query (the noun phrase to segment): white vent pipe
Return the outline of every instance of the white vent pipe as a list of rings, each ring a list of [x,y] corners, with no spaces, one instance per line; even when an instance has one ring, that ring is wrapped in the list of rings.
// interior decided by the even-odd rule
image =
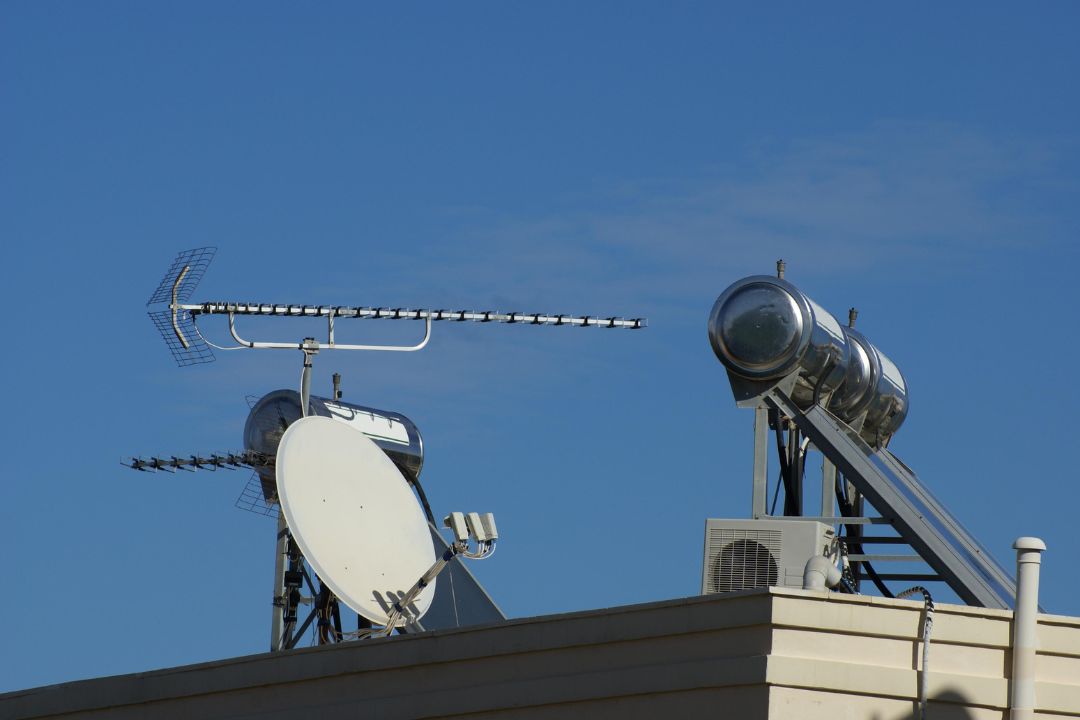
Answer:
[[[1035,695],[1035,666],[1038,641],[1037,633],[1038,593],[1041,559],[1041,553],[1046,550],[1046,544],[1041,539],[1033,537],[1021,537],[1014,542],[1013,547],[1017,552],[1017,578],[1013,620],[1011,693],[1010,704],[1010,720],[1030,720],[1034,719]]]
[[[819,591],[835,587],[839,584],[842,578],[842,572],[836,567],[834,563],[824,556],[819,555],[809,558],[804,568],[803,589]]]

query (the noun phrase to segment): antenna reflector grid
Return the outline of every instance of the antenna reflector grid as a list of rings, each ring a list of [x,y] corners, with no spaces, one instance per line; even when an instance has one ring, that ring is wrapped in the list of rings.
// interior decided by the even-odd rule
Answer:
[[[262,480],[258,472],[253,472],[235,503],[236,508],[260,515],[276,518],[279,514],[280,510],[278,503],[267,501]]]
[[[173,289],[181,275],[184,274],[184,281],[177,291],[176,302],[184,302],[188,300],[201,280],[217,251],[217,247],[209,246],[184,251],[178,254],[161,282],[147,302],[148,305],[173,301]]]
[[[160,311],[149,311],[148,315],[160,333],[175,361],[180,367],[212,362],[216,359],[212,350],[203,338],[195,324],[192,314],[185,310],[162,310]],[[186,347],[181,340],[177,329],[187,341]]]
[[[215,358],[214,353],[198,331],[192,313],[177,306],[189,299],[201,280],[216,253],[217,247],[209,246],[183,251],[177,255],[157,288],[147,301],[147,306],[169,303],[167,310],[148,310],[149,316],[162,336],[174,359],[179,366],[185,366],[213,362]]]

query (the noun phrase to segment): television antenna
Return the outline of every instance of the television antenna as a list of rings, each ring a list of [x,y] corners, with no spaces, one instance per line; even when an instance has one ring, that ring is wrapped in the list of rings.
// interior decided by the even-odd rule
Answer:
[[[433,322],[440,321],[607,328],[640,329],[647,325],[646,319],[581,315],[461,310],[437,310],[358,306],[212,301],[197,303],[188,302],[216,253],[216,247],[203,247],[180,252],[147,302],[149,314],[179,366],[212,362],[216,359],[213,350],[266,349],[300,350],[304,356],[300,396],[305,399],[309,396],[310,378],[313,357],[322,350],[350,350],[412,352],[424,349],[430,340]],[[379,345],[338,343],[335,324],[338,319],[383,319],[424,321],[424,335],[413,345]],[[326,320],[326,339],[321,343],[311,336],[292,342],[250,340],[241,336],[237,329],[237,318],[242,316],[311,318]],[[197,324],[202,317],[215,315],[225,317],[234,346],[220,346],[208,340]]]
[[[444,522],[454,533],[450,543],[438,531],[419,478],[423,462],[423,445],[418,429],[406,416],[341,401],[339,374],[335,373],[331,398],[311,396],[310,377],[313,357],[322,350],[417,351],[428,345],[434,321],[444,321],[638,329],[646,327],[646,319],[489,311],[443,310],[240,302],[189,302],[217,250],[206,246],[179,253],[147,303],[149,314],[179,366],[214,362],[214,350],[293,349],[303,352],[303,369],[299,391],[279,390],[251,403],[242,451],[198,455],[131,458],[123,464],[137,470],[167,472],[248,468],[254,471],[236,506],[278,518],[271,650],[291,649],[316,618],[319,644],[400,630],[477,624],[505,617],[464,565],[450,562],[457,555],[480,559],[491,555],[497,537],[493,516],[453,513]],[[393,588],[382,587],[384,605],[376,613],[365,594],[375,590],[334,565],[335,551],[322,545],[320,529],[336,524],[317,515],[305,521],[305,491],[301,489],[289,501],[279,489],[289,484],[288,477],[304,477],[303,469],[281,469],[295,451],[282,452],[282,444],[293,427],[327,427],[340,424],[349,434],[323,430],[334,438],[318,460],[336,467],[381,467],[374,488],[397,487],[397,513],[411,516],[408,543],[419,544],[414,508],[419,507],[429,538],[425,559],[438,558],[420,575],[416,558],[408,565],[410,578],[420,577],[406,592],[403,577],[396,577]],[[338,319],[387,319],[423,321],[423,337],[413,345],[366,345],[337,342],[334,325]],[[249,340],[238,333],[237,320],[241,316],[310,318],[326,321],[326,336],[322,343],[309,336],[295,342]],[[224,316],[235,346],[220,346],[205,338],[198,322],[212,315]],[[334,485],[344,508],[359,497],[390,497],[379,490]],[[339,592],[348,595],[340,598],[359,615],[358,633],[344,633],[338,606]],[[370,537],[343,535],[352,551],[364,553],[380,546]],[[437,590],[434,580],[444,569],[449,591]],[[298,625],[298,610],[303,604],[312,606],[307,618]],[[370,445],[379,450],[386,461],[374,460]],[[301,464],[317,461],[300,451]],[[351,474],[334,471],[327,476],[340,479]],[[326,563],[320,572],[313,562]]]

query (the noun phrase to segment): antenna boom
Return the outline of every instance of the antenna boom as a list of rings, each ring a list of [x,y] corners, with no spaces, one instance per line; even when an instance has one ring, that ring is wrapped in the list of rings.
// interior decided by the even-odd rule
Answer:
[[[190,302],[192,293],[216,253],[216,248],[206,247],[180,252],[147,303],[148,307],[165,304],[164,308],[149,309],[148,313],[178,364],[182,366],[214,361],[213,347],[222,350],[245,349],[300,349],[307,356],[323,349],[411,352],[423,349],[429,341],[432,321],[443,321],[635,329],[647,327],[646,319],[582,315],[463,310],[421,309],[334,305],[234,302]],[[406,346],[343,344],[335,342],[334,325],[336,318],[415,320],[425,321],[425,336],[415,344]],[[328,323],[326,344],[319,345],[310,337],[298,342],[272,342],[247,340],[239,336],[236,327],[236,316],[291,317],[324,318]],[[229,332],[238,345],[229,348],[216,345],[204,337],[197,323],[199,316],[222,315],[227,317]]]
[[[306,317],[334,317],[364,319],[394,319],[448,321],[499,322],[511,324],[520,324],[639,329],[647,327],[647,320],[643,318],[624,319],[617,317],[577,316],[565,314],[554,314],[460,310],[439,310],[316,305],[265,303],[208,302],[200,304],[177,304],[175,309],[189,312],[193,315],[211,315],[215,314],[265,316]]]
[[[252,468],[267,467],[273,464],[273,458],[262,453],[251,451],[214,453],[203,456],[198,455],[159,457],[154,455],[147,459],[132,456],[121,463],[134,470],[147,471],[205,470],[230,469],[245,467]]]

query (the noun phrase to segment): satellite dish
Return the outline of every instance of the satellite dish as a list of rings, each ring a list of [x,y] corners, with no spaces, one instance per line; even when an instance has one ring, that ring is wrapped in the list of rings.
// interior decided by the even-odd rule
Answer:
[[[364,434],[347,425],[325,417],[311,416],[293,422],[281,438],[275,466],[279,501],[288,527],[308,562],[331,590],[356,613],[378,625],[386,625],[393,605],[436,560],[425,513],[399,470],[380,448]],[[414,618],[420,618],[431,604],[435,587],[434,579],[415,599],[409,609]]]

